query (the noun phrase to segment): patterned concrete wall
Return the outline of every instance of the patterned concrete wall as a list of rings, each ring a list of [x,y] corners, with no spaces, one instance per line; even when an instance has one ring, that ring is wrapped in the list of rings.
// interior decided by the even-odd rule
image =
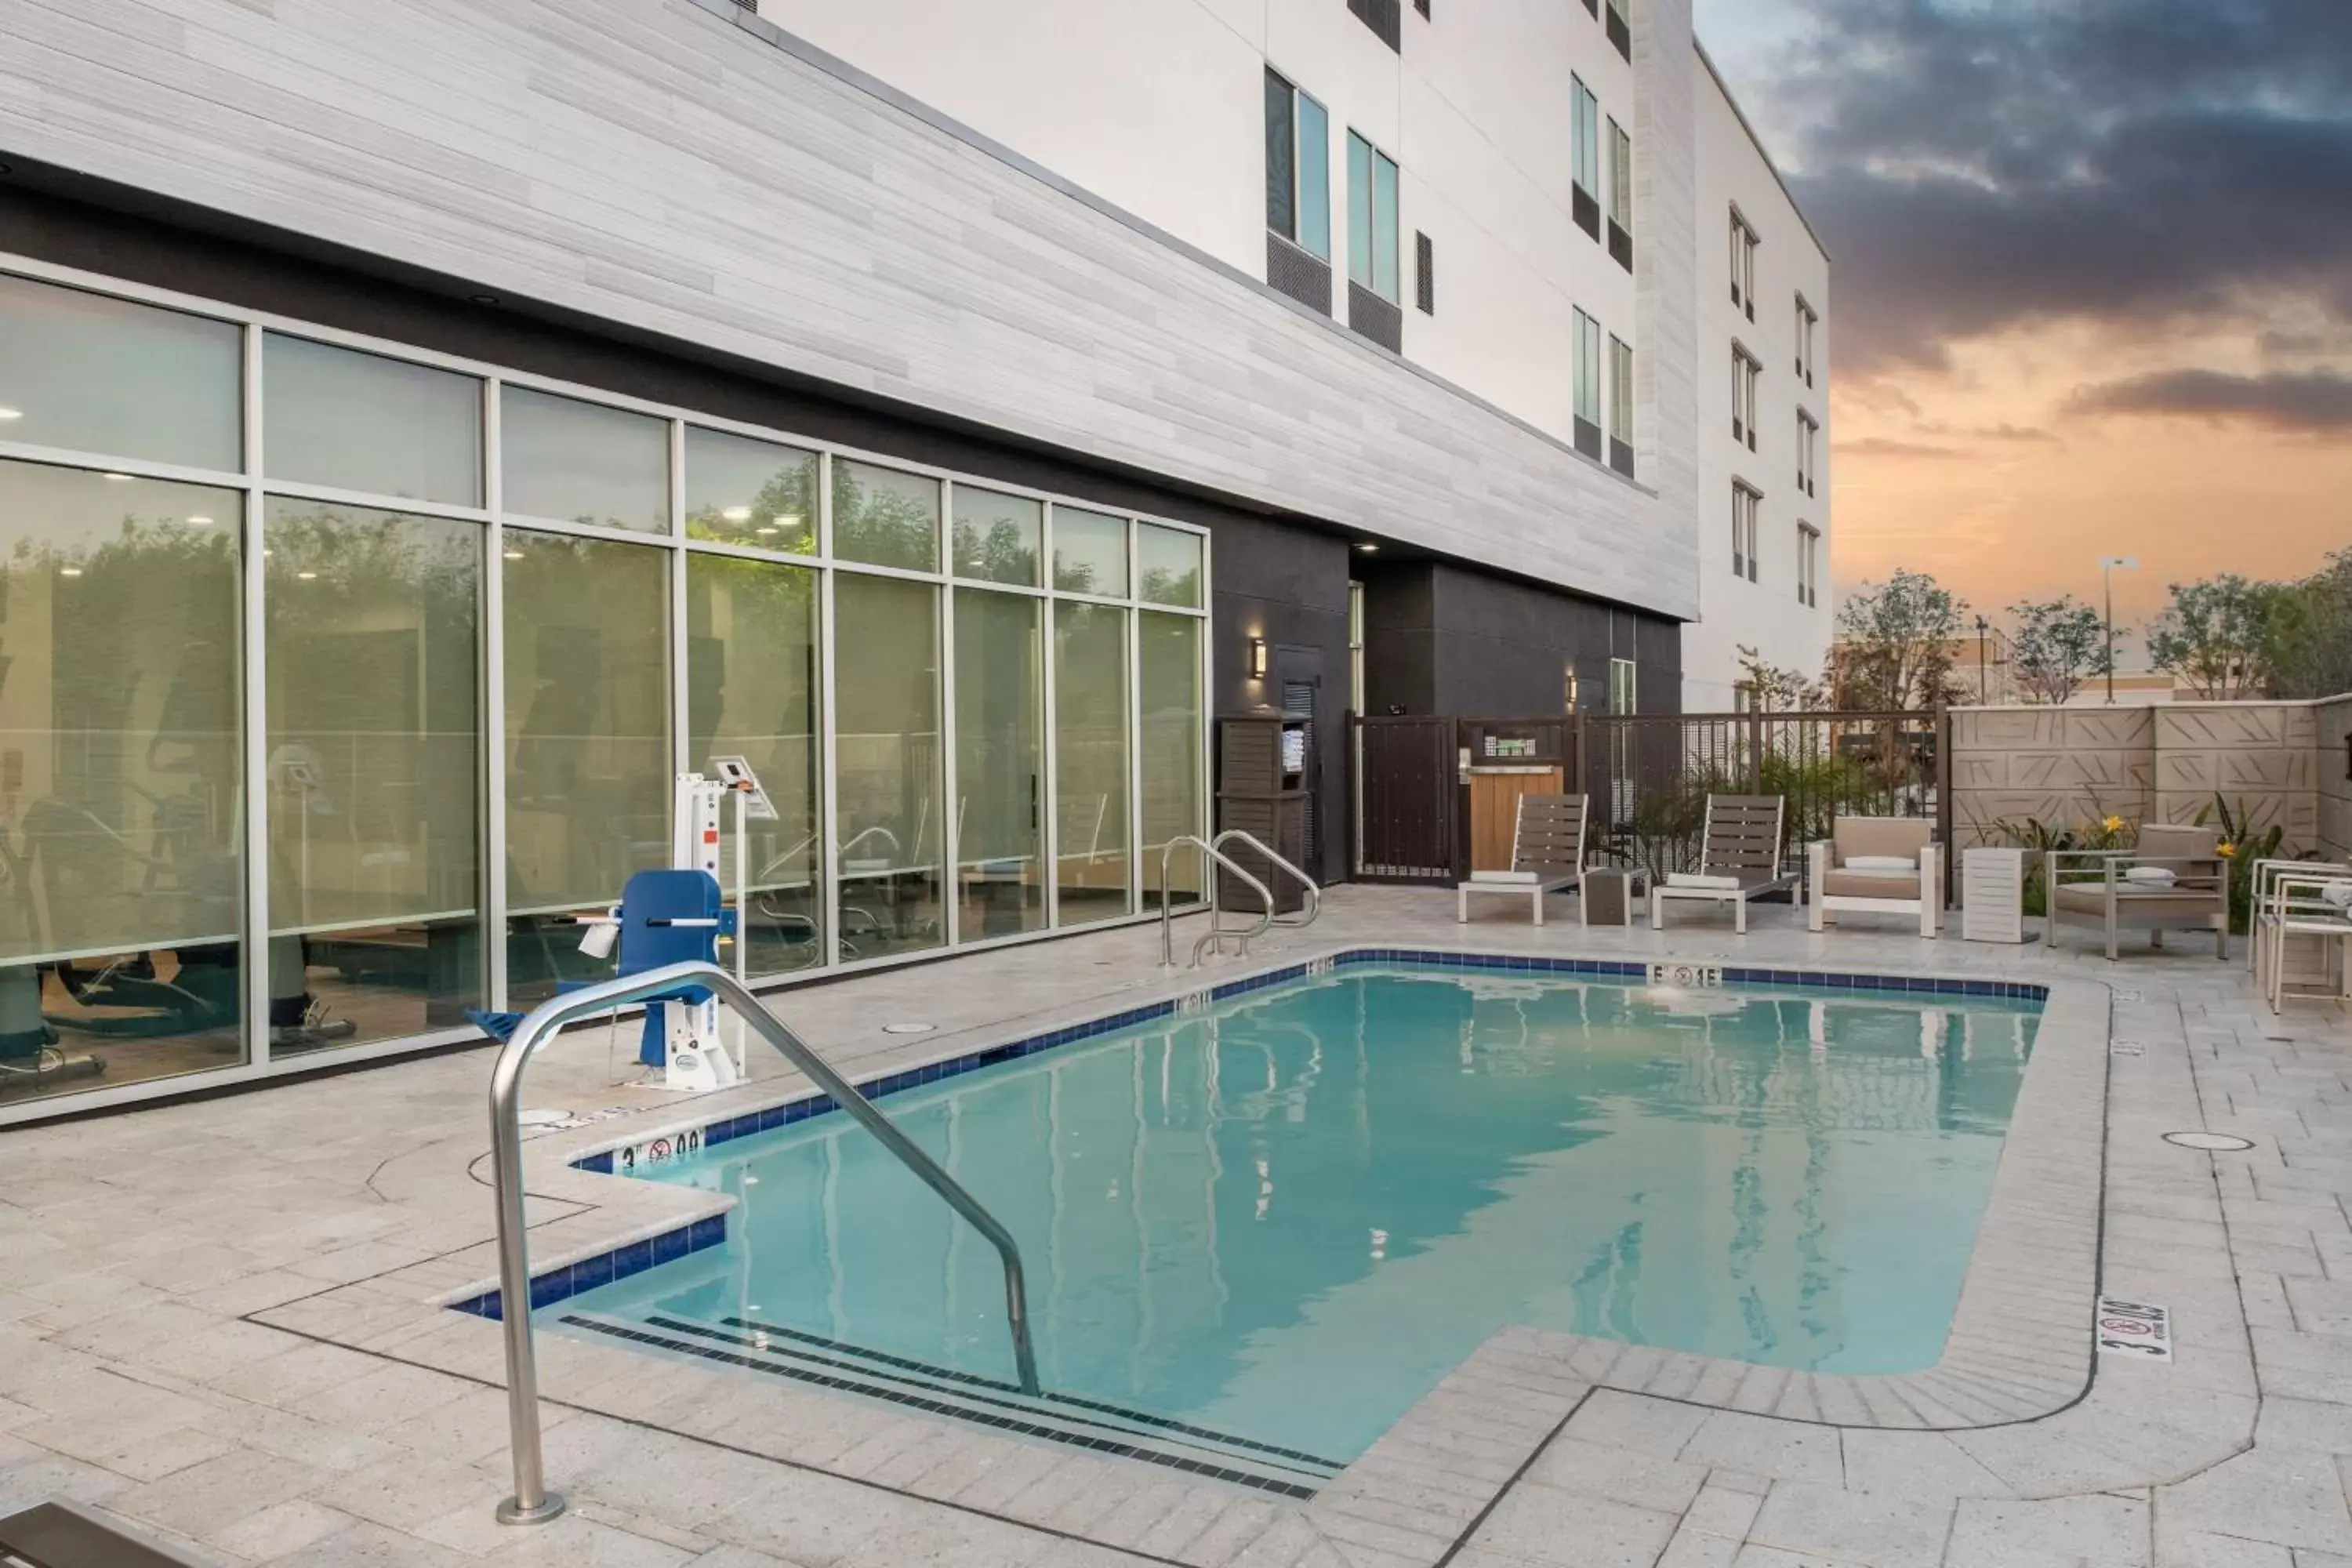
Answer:
[[[1956,710],[1953,714],[1954,836],[1960,846],[2003,841],[1994,823],[2032,818],[2051,826],[2082,826],[2113,814],[2132,821],[2193,822],[2220,796],[2260,830],[2282,823],[2288,851],[2324,847],[2323,811],[2332,811],[2337,845],[2352,831],[2352,783],[2328,776],[2343,773],[2344,731],[2352,722],[2352,697],[2324,704],[2299,702],[2192,703],[2084,708],[2007,707]]]
[[[2315,706],[2317,837],[2316,847],[2328,858],[2352,861],[2352,696],[2343,696]]]
[[[2151,708],[2081,709],[2042,707],[1958,709],[1952,712],[1953,836],[1958,847],[2007,841],[1993,824],[2032,818],[2051,825],[2078,826],[2113,813],[2136,822],[2147,816],[2155,803],[2155,725]]]

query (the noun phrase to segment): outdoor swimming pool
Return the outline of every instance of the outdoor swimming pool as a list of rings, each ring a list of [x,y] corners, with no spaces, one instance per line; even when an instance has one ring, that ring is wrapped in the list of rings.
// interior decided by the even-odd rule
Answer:
[[[1343,966],[892,1095],[883,1107],[1006,1224],[1025,1257],[1043,1400],[1016,1394],[996,1253],[847,1117],[832,1113],[720,1144],[640,1173],[733,1194],[724,1242],[541,1309],[545,1326],[874,1394],[1012,1429],[1309,1489],[1362,1450],[1497,1328],[1526,1324],[1777,1366],[1856,1374],[1920,1371],[1939,1359],[2030,1049],[2040,1004],[1992,996],[1790,986],[1656,990],[1633,980],[1387,963]]]

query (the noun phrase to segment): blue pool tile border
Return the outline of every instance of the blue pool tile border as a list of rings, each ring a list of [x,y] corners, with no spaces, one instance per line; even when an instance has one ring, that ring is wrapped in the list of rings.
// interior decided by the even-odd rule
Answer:
[[[1482,953],[1377,946],[1353,948],[1319,959],[1219,984],[1183,997],[1155,1002],[952,1058],[881,1076],[860,1086],[869,1099],[879,1099],[1177,1014],[1202,1002],[1214,1003],[1341,968],[1399,964],[1433,969],[1561,974],[1646,982],[1651,970],[1648,962]],[[1721,965],[1722,985],[1946,996],[2046,1003],[2050,988],[2044,984]],[[535,1310],[724,1241],[723,1214],[533,1278],[532,1304]],[[701,1128],[704,1148],[797,1123],[839,1109],[831,1096],[818,1093],[714,1121]],[[613,1175],[617,1151],[607,1148],[580,1156],[570,1163],[576,1170]],[[499,1292],[493,1290],[455,1304],[456,1310],[491,1319],[500,1316]]]
[[[723,1244],[726,1237],[726,1215],[720,1213],[533,1276],[530,1284],[530,1307],[535,1310],[656,1267]],[[492,1289],[450,1305],[452,1310],[497,1321],[504,1316],[500,1289]]]

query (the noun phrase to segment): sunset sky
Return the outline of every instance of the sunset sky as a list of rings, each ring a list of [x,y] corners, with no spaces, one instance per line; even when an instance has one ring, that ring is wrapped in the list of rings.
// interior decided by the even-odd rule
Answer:
[[[1696,28],[1832,253],[1834,569],[1841,589],[1901,566],[1929,572],[1996,618],[2012,600],[2069,592],[2096,602],[2100,555],[2137,556],[2140,571],[2116,574],[2116,617],[2138,624],[2163,603],[2168,582],[2232,570],[2267,578],[2305,574],[2352,538],[2352,0],[1695,0]]]

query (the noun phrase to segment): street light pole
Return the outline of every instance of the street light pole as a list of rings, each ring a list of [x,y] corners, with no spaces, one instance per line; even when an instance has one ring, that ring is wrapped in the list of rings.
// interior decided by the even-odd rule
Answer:
[[[1989,623],[1987,617],[1979,614],[1974,618],[1979,636],[1979,706],[1984,705],[1988,702],[1986,671]]]
[[[2112,600],[2112,571],[2116,569],[2133,570],[2139,566],[2137,558],[2106,556],[2100,559],[2098,563],[2103,574],[2105,679],[2107,706],[2115,703],[2115,658]]]

